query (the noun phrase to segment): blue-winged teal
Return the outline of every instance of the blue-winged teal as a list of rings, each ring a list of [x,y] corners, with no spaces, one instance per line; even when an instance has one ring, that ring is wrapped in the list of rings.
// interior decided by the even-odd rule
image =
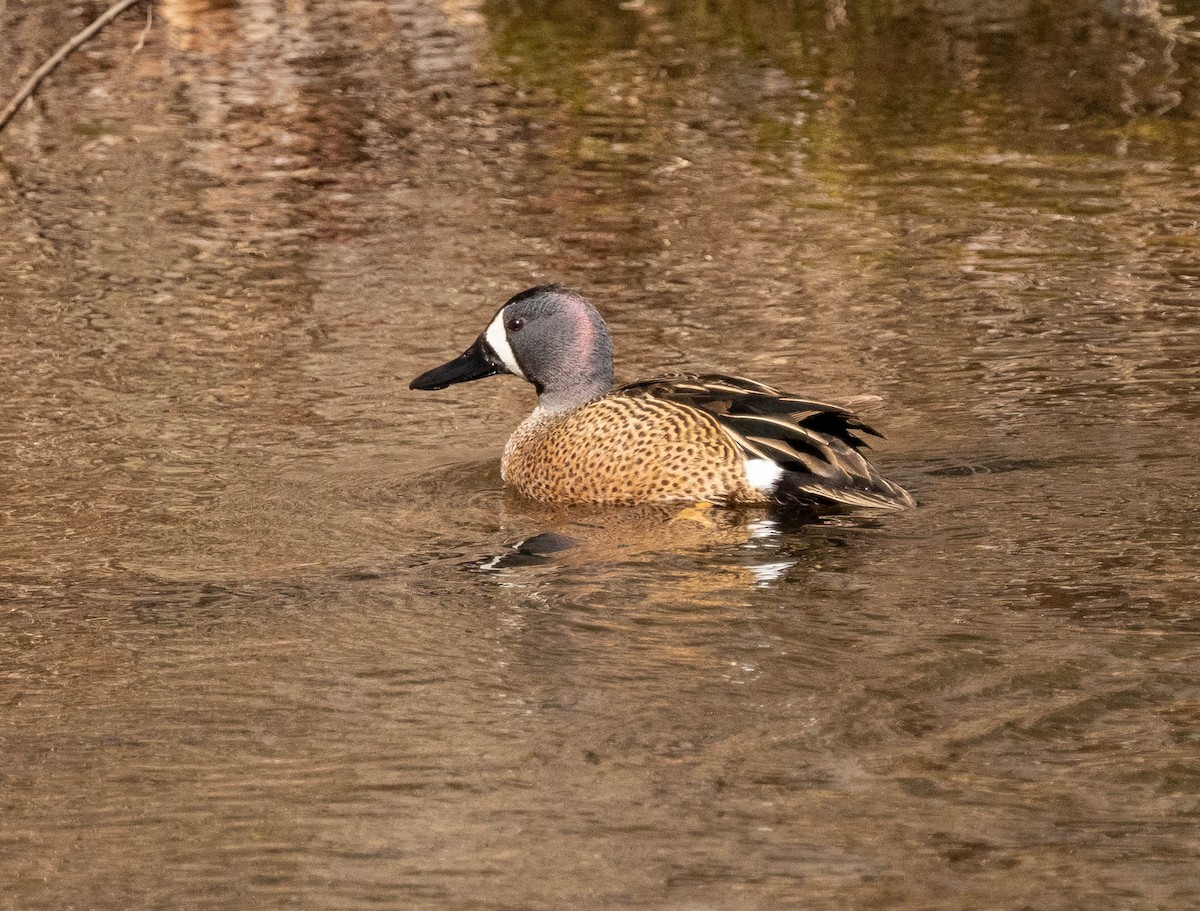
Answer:
[[[880,435],[846,408],[801,399],[748,379],[714,374],[668,376],[611,388],[614,374],[612,342],[602,317],[582,296],[555,284],[526,289],[506,302],[475,342],[460,356],[415,378],[409,388],[432,390],[501,373],[511,373],[532,383],[538,392],[538,405],[507,441],[501,464],[503,480],[536,500],[560,503],[632,505],[707,502],[720,505],[789,503],[897,508],[916,505],[906,490],[882,477],[860,452],[868,446],[857,434]]]

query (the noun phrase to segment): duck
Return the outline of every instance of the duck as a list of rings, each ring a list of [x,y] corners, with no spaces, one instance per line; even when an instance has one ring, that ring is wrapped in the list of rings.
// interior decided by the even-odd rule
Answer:
[[[864,436],[883,437],[847,407],[812,400],[742,377],[715,373],[666,375],[614,386],[614,349],[609,329],[597,309],[581,294],[556,283],[521,290],[502,305],[479,336],[462,354],[410,381],[412,390],[435,390],[500,374],[511,374],[534,385],[538,404],[507,440],[501,460],[501,479],[524,495],[543,503],[593,506],[674,505],[738,506],[791,505],[820,509],[855,507],[899,509],[917,505],[906,489],[882,476],[863,454],[869,447]]]

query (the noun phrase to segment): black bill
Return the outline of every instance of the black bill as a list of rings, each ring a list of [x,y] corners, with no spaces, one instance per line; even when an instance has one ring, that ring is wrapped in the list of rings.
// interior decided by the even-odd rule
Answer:
[[[410,389],[419,390],[439,390],[455,384],[476,380],[508,371],[500,359],[482,336],[460,356],[417,377],[410,384]]]

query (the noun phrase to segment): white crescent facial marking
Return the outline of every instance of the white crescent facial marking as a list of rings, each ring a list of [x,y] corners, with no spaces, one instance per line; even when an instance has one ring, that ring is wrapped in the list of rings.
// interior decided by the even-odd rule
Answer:
[[[485,339],[490,346],[510,372],[523,379],[527,379],[517,361],[507,338],[507,331],[504,325],[504,310],[502,309],[495,317],[486,330]]]
[[[767,493],[772,492],[784,472],[783,468],[770,459],[760,458],[753,458],[744,460],[744,469],[748,483],[751,487]]]

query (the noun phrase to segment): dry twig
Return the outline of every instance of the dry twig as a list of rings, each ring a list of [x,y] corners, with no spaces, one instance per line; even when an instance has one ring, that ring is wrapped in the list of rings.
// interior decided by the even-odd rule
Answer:
[[[31,76],[0,114],[0,132],[4,129],[23,103],[31,97],[43,80],[71,54],[123,12],[143,0],[119,0],[84,29],[78,33],[65,43],[44,63]]]
[[[153,26],[153,3],[149,2],[146,9],[147,15],[146,24],[141,32],[135,45],[131,51],[131,55],[139,52],[144,46],[146,40]]]

